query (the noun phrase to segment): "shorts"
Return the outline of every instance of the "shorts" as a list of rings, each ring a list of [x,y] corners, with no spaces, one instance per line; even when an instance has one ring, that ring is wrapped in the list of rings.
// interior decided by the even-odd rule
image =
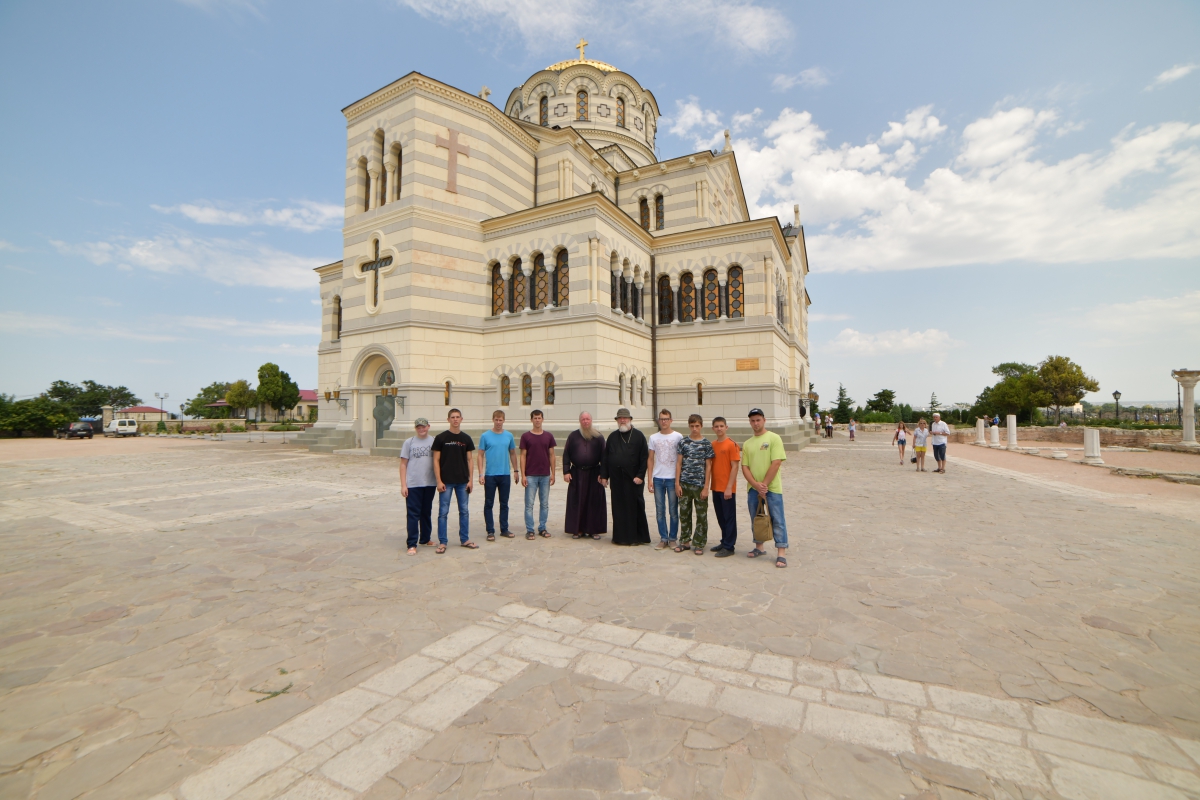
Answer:
[[[918,453],[922,453],[926,452],[926,447],[924,446],[914,446],[913,448],[914,452]]]
[[[933,448],[935,460],[943,462],[946,460],[946,456],[947,444],[934,444]]]

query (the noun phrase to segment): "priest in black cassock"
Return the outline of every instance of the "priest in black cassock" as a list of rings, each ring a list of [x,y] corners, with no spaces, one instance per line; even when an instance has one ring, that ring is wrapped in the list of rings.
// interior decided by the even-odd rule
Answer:
[[[605,448],[604,436],[593,428],[591,415],[586,411],[579,415],[580,428],[569,434],[564,448],[562,464],[564,478],[568,485],[564,531],[576,539],[590,537],[598,540],[607,530],[607,507],[604,487],[600,481],[600,471]]]
[[[645,508],[645,492],[643,488],[646,476],[648,453],[647,440],[641,432],[632,426],[632,415],[629,409],[621,407],[616,415],[618,429],[608,436],[600,472],[601,481],[611,492],[613,524],[612,539],[614,544],[626,545],[649,544],[650,540]]]

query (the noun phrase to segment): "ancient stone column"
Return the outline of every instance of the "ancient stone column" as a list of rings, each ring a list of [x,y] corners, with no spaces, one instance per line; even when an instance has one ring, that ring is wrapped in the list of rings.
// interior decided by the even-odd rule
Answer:
[[[1190,445],[1197,445],[1195,430],[1195,386],[1200,380],[1200,370],[1184,370],[1173,370],[1172,375],[1182,387],[1183,391],[1182,426],[1183,430],[1182,443]]]
[[[977,418],[976,427],[976,439],[974,444],[982,446],[986,446],[985,421],[981,418]]]
[[[1104,462],[1101,457],[1100,452],[1100,433],[1099,429],[1093,428],[1084,428],[1084,463],[1091,464],[1103,464]]]
[[[1013,451],[1018,449],[1017,438],[1017,420],[1016,415],[1009,414],[1006,418],[1007,443],[1005,449]]]
[[[993,426],[989,428],[989,447],[996,448],[1000,448],[999,435],[999,430],[998,426]]]

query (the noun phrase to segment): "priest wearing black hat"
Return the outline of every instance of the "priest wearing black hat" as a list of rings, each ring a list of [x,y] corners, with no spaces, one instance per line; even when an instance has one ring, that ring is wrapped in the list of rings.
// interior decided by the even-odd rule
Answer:
[[[610,490],[613,522],[612,539],[614,544],[626,545],[649,544],[650,538],[645,509],[645,480],[649,453],[646,437],[632,425],[632,414],[628,408],[620,408],[616,416],[618,429],[608,436],[600,472],[600,482]]]

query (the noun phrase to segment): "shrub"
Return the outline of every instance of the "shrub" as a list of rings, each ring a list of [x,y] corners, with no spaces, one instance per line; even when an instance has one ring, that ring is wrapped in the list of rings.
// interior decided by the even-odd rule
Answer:
[[[213,425],[212,430],[217,433],[223,433],[225,430],[225,422],[217,422]]]
[[[164,421],[158,421],[155,429],[157,433],[167,433],[168,429]]]
[[[871,423],[894,424],[895,420],[890,412],[878,412],[872,411],[863,415],[858,421],[865,423]]]
[[[232,432],[245,432],[247,428],[243,425],[231,425],[230,430]]]
[[[286,423],[274,425],[269,427],[268,430],[273,431],[297,431],[302,429],[302,427]]]

